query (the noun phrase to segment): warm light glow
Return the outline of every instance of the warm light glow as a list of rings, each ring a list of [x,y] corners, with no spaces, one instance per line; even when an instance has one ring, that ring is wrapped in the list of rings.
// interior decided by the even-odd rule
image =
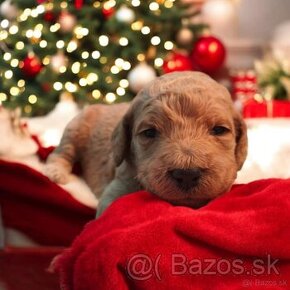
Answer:
[[[115,65],[111,67],[111,73],[114,74],[118,74],[120,71],[120,69],[116,66]]]
[[[63,89],[63,87],[62,83],[58,82],[55,82],[53,86],[53,88],[57,91],[59,91]]]
[[[4,73],[4,77],[7,79],[11,79],[13,77],[13,73],[12,70],[8,70]]]
[[[153,36],[151,39],[151,41],[152,45],[156,45],[160,44],[161,40],[159,36]]]
[[[19,86],[17,87],[21,87],[20,88],[25,86],[25,82],[22,78],[21,80],[19,80],[17,84]]]
[[[75,64],[74,62],[71,68],[72,72],[75,74],[79,73],[81,65],[79,62],[75,62]]]
[[[150,33],[150,28],[148,26],[144,26],[141,30],[142,34],[146,35]]]
[[[162,66],[164,62],[162,58],[156,58],[154,62],[155,66],[157,67],[161,67]]]
[[[129,83],[127,79],[122,79],[119,83],[121,87],[126,88],[129,86]]]
[[[50,31],[54,33],[55,32],[59,30],[60,28],[60,24],[58,23],[56,23],[50,27]]]
[[[10,93],[12,96],[16,96],[19,95],[20,91],[21,90],[17,87],[13,87],[10,89]]]
[[[123,64],[123,69],[126,70],[130,70],[131,66],[131,64],[127,61],[126,60]]]
[[[116,95],[113,93],[107,93],[105,97],[106,102],[111,103],[113,103],[116,99]]]
[[[89,52],[85,51],[84,51],[81,56],[82,56],[82,59],[87,59],[89,56]]]
[[[36,95],[30,95],[28,98],[29,103],[31,104],[35,104],[37,102],[37,98]]]
[[[4,52],[3,58],[5,61],[9,61],[11,58],[11,53],[7,52],[5,54]]]
[[[132,30],[138,31],[142,29],[143,25],[144,24],[140,21],[135,21],[137,22],[133,22],[131,25]]]
[[[94,59],[98,59],[100,56],[100,52],[98,51],[93,51],[92,54],[92,58]]]
[[[133,7],[137,7],[140,6],[141,3],[140,0],[132,0],[131,3]]]
[[[10,65],[11,63],[11,67],[18,67],[19,65],[19,60],[15,59],[12,59]]]
[[[77,86],[74,84],[70,82],[66,82],[65,85],[65,87],[67,91],[72,93],[77,91]]]
[[[73,40],[71,41],[70,41],[67,47],[67,51],[70,53],[76,50],[77,48],[77,42]]]
[[[39,44],[40,47],[43,48],[47,47],[47,43],[48,44],[46,40],[41,40]]]
[[[0,93],[0,106],[2,101],[3,102],[7,100],[7,95],[4,93]]]
[[[1,21],[0,25],[3,29],[7,29],[9,26],[9,21],[6,19],[5,19]]]
[[[101,46],[105,46],[104,47],[108,45],[109,41],[109,40],[108,36],[104,35],[101,35],[99,38],[99,42]]]
[[[149,9],[152,11],[157,11],[159,8],[159,4],[156,2],[152,2],[151,4],[150,2]]]
[[[129,42],[127,38],[125,37],[121,37],[119,40],[119,44],[122,46],[127,46]]]
[[[23,49],[25,45],[24,44],[22,41],[18,41],[20,42],[17,42],[15,46],[17,48],[15,49],[22,50]]]
[[[98,81],[98,75],[94,73],[89,73],[87,77],[88,84],[90,85],[97,81]]]
[[[9,28],[9,33],[13,35],[18,33],[19,30],[18,27],[19,26],[13,25]]]
[[[174,46],[174,44],[170,41],[166,41],[164,44],[164,48],[167,50],[172,50]]]
[[[118,87],[116,91],[119,96],[124,96],[126,92],[124,88],[120,87],[119,88]]]
[[[92,93],[93,98],[98,99],[101,97],[101,92],[98,90],[94,90]]]
[[[145,55],[141,53],[142,54],[138,54],[137,56],[137,60],[141,62],[145,60]]]
[[[66,43],[62,40],[58,40],[56,43],[56,47],[59,49],[63,48],[65,44]]]

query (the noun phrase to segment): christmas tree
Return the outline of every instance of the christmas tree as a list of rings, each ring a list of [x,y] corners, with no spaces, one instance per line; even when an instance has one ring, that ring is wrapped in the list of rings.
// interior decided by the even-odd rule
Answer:
[[[51,110],[63,93],[71,94],[78,103],[83,104],[99,102],[111,103],[130,100],[142,86],[160,74],[176,70],[187,70],[192,69],[192,61],[189,54],[192,49],[194,41],[206,26],[202,24],[193,24],[191,20],[198,11],[178,0],[153,0],[148,1],[134,0],[109,0],[105,1],[93,0],[77,0],[73,1],[53,0],[48,1],[40,0],[5,0],[0,7],[0,12],[2,16],[0,35],[0,50],[2,55],[0,61],[0,100],[5,106],[21,106],[27,115],[43,114]]]

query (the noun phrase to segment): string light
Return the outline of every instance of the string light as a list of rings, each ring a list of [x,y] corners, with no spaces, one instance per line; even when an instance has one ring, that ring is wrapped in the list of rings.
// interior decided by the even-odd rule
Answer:
[[[19,63],[19,60],[17,59],[12,59],[10,64],[12,68],[13,67],[15,68],[18,67]]]
[[[67,52],[71,53],[72,52],[77,49],[77,42],[74,40],[73,40],[69,42],[67,48]]]
[[[13,35],[18,33],[19,29],[18,26],[14,25],[12,25],[9,29],[9,33]]]
[[[122,79],[119,83],[122,88],[127,88],[129,85],[129,83],[127,79]]]
[[[48,65],[50,62],[50,58],[47,56],[45,56],[42,61],[42,62],[44,65]]]
[[[13,77],[13,73],[12,70],[8,70],[4,73],[4,77],[7,79],[11,79]]]
[[[162,66],[164,62],[162,58],[156,58],[154,61],[154,65],[157,67],[161,67]]]
[[[101,97],[101,92],[98,90],[93,90],[92,94],[93,98],[98,99]]]
[[[19,80],[17,84],[19,88],[20,87],[21,88],[25,86],[25,82],[22,78],[21,80]]]
[[[81,78],[79,81],[80,86],[84,87],[85,86],[88,84],[86,79],[85,78]]]
[[[121,37],[119,40],[119,44],[122,46],[127,46],[129,42],[127,38],[125,37]]]
[[[56,46],[59,50],[60,49],[64,47],[65,43],[63,40],[60,40],[56,42]]]
[[[141,30],[141,33],[145,35],[149,34],[150,32],[150,28],[148,26],[144,26]]]
[[[16,96],[19,95],[20,91],[21,90],[17,87],[13,87],[10,89],[10,93],[12,96]]]
[[[66,9],[68,7],[68,3],[66,2],[61,2],[61,4],[60,5],[62,9]]]
[[[94,73],[89,73],[87,77],[88,84],[91,85],[95,82],[98,81],[98,75]]]
[[[126,92],[124,88],[120,87],[118,87],[116,91],[119,96],[124,96]]]
[[[74,84],[70,82],[66,82],[65,85],[65,89],[66,87],[67,91],[72,93],[77,91],[77,86]]]
[[[174,3],[174,1],[170,0],[166,0],[164,4],[164,7],[169,9],[173,7]]]
[[[57,91],[59,91],[63,89],[63,84],[60,82],[56,82],[53,84],[53,88]]]
[[[6,19],[5,19],[1,21],[0,25],[3,29],[7,29],[9,26],[9,21]]]
[[[156,45],[160,44],[161,40],[159,36],[153,36],[151,39],[151,44],[156,46]]]
[[[107,62],[107,57],[103,56],[100,58],[100,63],[102,64],[106,64]]]
[[[149,9],[152,11],[157,11],[159,8],[159,4],[156,2],[152,2],[151,4],[150,2]]]
[[[0,41],[1,41],[5,40],[8,36],[8,32],[4,30],[2,31],[0,31]]]
[[[82,59],[87,59],[89,56],[89,52],[85,51],[84,51],[81,56],[82,56]]]
[[[55,25],[50,26],[50,31],[54,33],[58,31],[60,28],[60,24],[58,23],[53,24]]]
[[[131,3],[133,7],[137,7],[140,6],[141,3],[140,0],[132,0]]]
[[[142,54],[138,54],[137,56],[137,60],[141,62],[145,60],[145,55],[141,53]]]
[[[4,93],[0,93],[0,105],[2,101],[3,102],[7,100],[7,95]]]
[[[170,41],[166,41],[164,44],[164,48],[167,50],[172,50],[174,46],[174,44]]]
[[[93,51],[92,54],[91,53],[93,59],[97,59],[100,58],[100,52],[98,51]]]
[[[132,23],[131,26],[132,30],[138,31],[142,29],[143,25],[144,24],[140,21],[136,21]]]
[[[9,61],[11,58],[11,53],[7,52],[5,54],[4,52],[3,58],[5,61]]]
[[[29,103],[31,104],[35,104],[37,102],[37,98],[35,94],[34,96],[33,94],[29,96],[28,99]]]
[[[111,103],[113,103],[116,99],[116,95],[113,93],[107,93],[105,97],[106,102]]]
[[[40,47],[43,48],[47,47],[47,43],[48,44],[46,40],[41,40],[39,44]]]
[[[109,41],[109,40],[108,36],[104,35],[101,35],[99,38],[99,42],[101,46],[105,46],[104,47],[108,45]]]
[[[77,62],[73,63],[73,64],[71,68],[72,72],[75,74],[79,73],[81,65],[80,62]]]
[[[126,60],[123,64],[123,69],[126,70],[130,70],[131,66],[131,64],[127,61]]]
[[[116,66],[115,65],[111,67],[111,73],[114,74],[118,74],[120,71],[120,69]]]

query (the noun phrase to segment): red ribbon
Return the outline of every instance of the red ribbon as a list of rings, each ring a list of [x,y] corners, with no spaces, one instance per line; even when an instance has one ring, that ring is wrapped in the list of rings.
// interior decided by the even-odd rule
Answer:
[[[83,0],[75,0],[75,8],[77,9],[81,9],[83,5]]]

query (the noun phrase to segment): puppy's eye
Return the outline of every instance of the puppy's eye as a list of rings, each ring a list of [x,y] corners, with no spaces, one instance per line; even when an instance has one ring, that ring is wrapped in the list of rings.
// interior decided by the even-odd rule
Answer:
[[[151,138],[152,139],[156,137],[158,132],[155,128],[151,128],[147,129],[141,132],[141,135],[147,138]]]
[[[216,126],[214,127],[213,127],[211,131],[211,135],[218,136],[224,135],[230,131],[231,130],[223,126]]]

